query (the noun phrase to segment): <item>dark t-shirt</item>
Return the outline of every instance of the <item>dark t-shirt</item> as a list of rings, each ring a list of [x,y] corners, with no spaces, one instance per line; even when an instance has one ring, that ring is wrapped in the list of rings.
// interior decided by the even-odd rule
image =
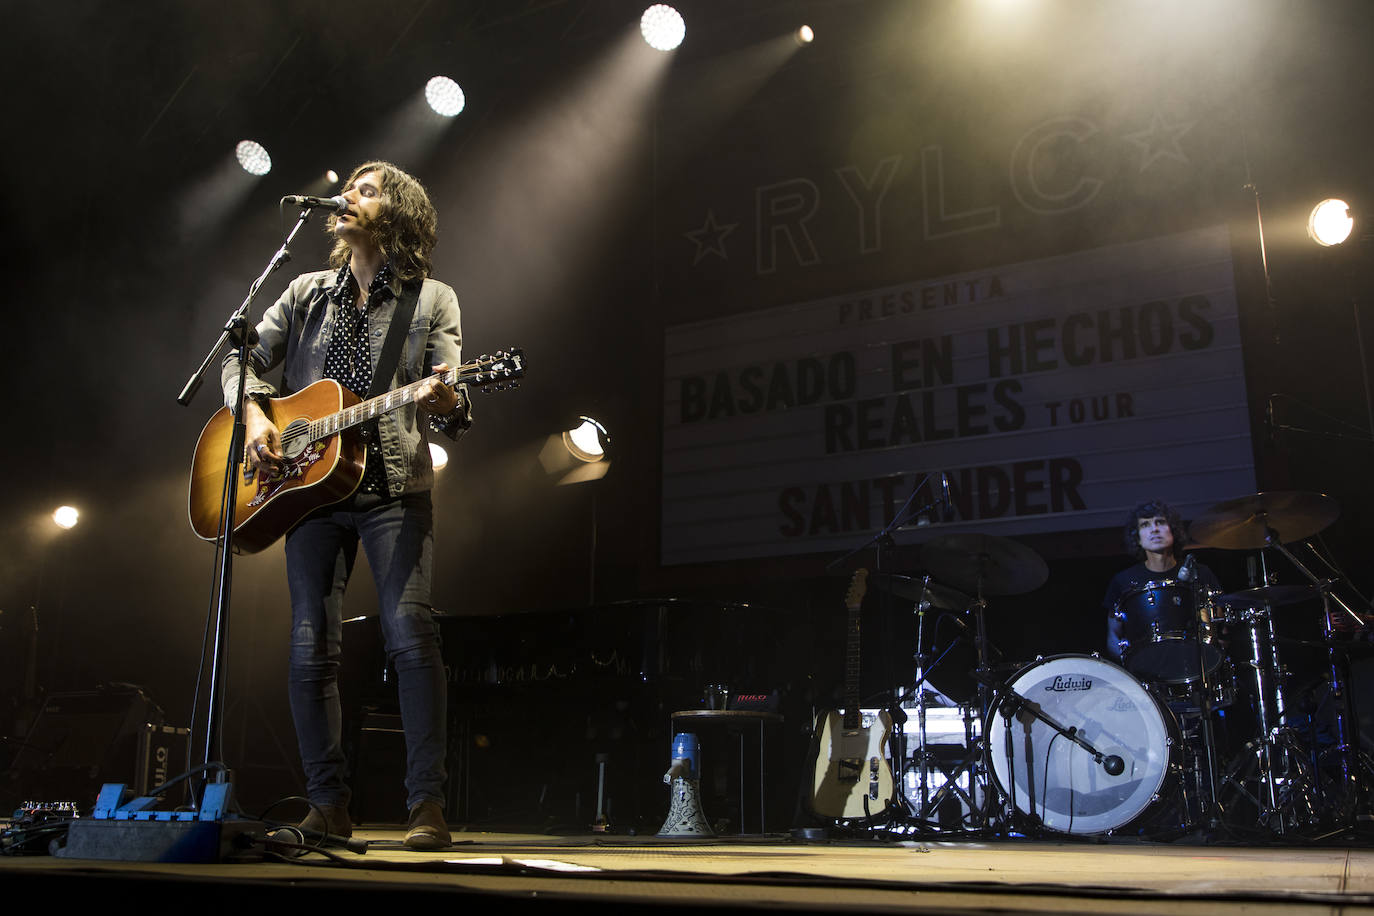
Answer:
[[[1131,596],[1149,583],[1157,583],[1167,581],[1177,582],[1181,562],[1166,570],[1157,572],[1149,569],[1142,561],[1116,574],[1110,582],[1102,603],[1107,616],[1107,653],[1114,659],[1121,661],[1121,653],[1118,642],[1126,636],[1127,623],[1117,618],[1116,613],[1123,597]],[[1200,587],[1221,591],[1221,586],[1217,577],[1205,564],[1197,563],[1193,581]],[[1133,608],[1121,608],[1129,616]]]

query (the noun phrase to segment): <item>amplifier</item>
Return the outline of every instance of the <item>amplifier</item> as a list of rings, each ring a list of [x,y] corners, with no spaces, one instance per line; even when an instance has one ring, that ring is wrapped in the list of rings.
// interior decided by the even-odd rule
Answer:
[[[166,782],[170,778],[181,774],[187,768],[189,744],[189,728],[146,724],[139,739],[135,778],[131,786],[138,795],[142,796]],[[177,804],[187,801],[189,786],[183,784],[173,797],[168,797],[166,801]]]
[[[137,687],[121,687],[50,695],[21,743],[5,780],[5,789],[23,800],[73,799],[92,804],[103,783],[123,783],[142,794],[164,781],[158,775],[179,774],[184,768],[188,730],[164,727],[162,710]]]

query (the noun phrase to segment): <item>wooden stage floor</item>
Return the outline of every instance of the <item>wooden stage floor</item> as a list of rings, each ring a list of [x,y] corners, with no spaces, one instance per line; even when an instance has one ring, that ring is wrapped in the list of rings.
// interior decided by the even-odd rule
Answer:
[[[196,913],[244,912],[246,908],[311,906],[344,913],[392,913],[402,906],[483,904],[521,912],[578,905],[626,912],[643,909],[798,912],[1026,913],[1132,913],[1153,914],[1236,913],[1335,914],[1374,911],[1374,846],[1205,846],[1069,839],[1061,841],[941,841],[795,840],[789,836],[683,840],[595,835],[575,837],[456,831],[452,848],[423,854],[404,849],[398,829],[363,829],[354,834],[370,843],[365,855],[338,850],[287,861],[226,862],[197,865],[71,859],[46,855],[0,857],[0,881],[13,901],[28,899],[21,891],[30,886],[50,902],[140,900],[157,911],[172,897]]]

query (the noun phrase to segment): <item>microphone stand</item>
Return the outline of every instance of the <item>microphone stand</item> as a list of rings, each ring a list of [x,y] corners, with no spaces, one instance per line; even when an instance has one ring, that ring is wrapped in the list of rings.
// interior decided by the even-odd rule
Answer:
[[[234,514],[236,508],[240,468],[243,458],[246,428],[243,418],[247,362],[257,336],[247,319],[250,307],[265,280],[290,259],[289,245],[309,219],[311,207],[303,206],[295,224],[262,273],[252,284],[244,300],[224,324],[221,334],[177,397],[177,403],[188,406],[225,345],[232,342],[239,350],[239,378],[230,445],[226,456],[224,486],[221,502],[221,521],[214,562],[216,584],[213,610],[214,632],[203,763],[208,765],[214,757],[222,725],[227,642],[231,596]],[[228,769],[217,769],[216,782],[231,781]]]

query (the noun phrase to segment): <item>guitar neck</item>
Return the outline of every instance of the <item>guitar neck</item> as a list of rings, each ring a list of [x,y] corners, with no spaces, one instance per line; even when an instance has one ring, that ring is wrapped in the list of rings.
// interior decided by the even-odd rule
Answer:
[[[846,600],[847,614],[846,631],[845,703],[843,717],[845,730],[859,729],[861,723],[860,698],[860,628],[862,600],[866,592],[866,580],[868,573],[866,569],[860,569],[854,574]]]
[[[420,387],[429,380],[430,376],[353,405],[335,413],[309,422],[307,435],[310,441],[318,441],[347,429],[361,425],[413,402]],[[525,354],[521,348],[513,348],[509,351],[500,351],[491,356],[482,356],[472,362],[440,372],[436,375],[442,383],[451,386],[469,384],[479,388],[510,386],[525,373]]]
[[[861,714],[859,705],[860,687],[860,662],[859,613],[857,608],[851,606],[848,611],[845,682],[844,728],[853,730],[861,725]]]
[[[311,441],[316,441],[345,430],[361,425],[413,402],[420,387],[428,378],[422,379],[351,406],[328,416],[311,421],[309,425],[309,437]],[[443,371],[438,376],[443,383],[451,386],[457,384],[463,367]]]

